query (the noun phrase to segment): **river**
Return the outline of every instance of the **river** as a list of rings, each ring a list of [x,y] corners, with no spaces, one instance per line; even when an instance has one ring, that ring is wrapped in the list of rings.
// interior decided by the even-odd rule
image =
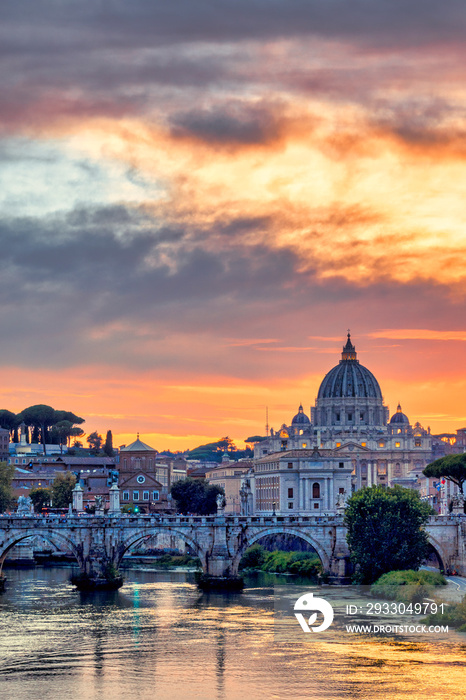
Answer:
[[[184,700],[189,698],[237,700],[287,699],[369,700],[382,699],[437,700],[466,698],[466,634],[451,633],[442,639],[431,636],[368,636],[337,633],[329,640],[303,634],[297,624],[286,641],[277,642],[274,633],[274,583],[293,585],[288,578],[265,575],[247,579],[243,594],[204,594],[197,590],[191,573],[127,571],[125,586],[116,593],[80,594],[68,584],[69,568],[38,568],[29,570],[7,569],[7,591],[0,595],[0,697],[4,700],[59,700],[66,698],[74,700]],[[324,595],[339,595],[337,590]]]

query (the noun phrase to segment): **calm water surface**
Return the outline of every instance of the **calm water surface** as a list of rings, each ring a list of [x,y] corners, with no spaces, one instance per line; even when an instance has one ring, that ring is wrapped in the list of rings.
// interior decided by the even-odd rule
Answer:
[[[437,700],[466,698],[466,635],[452,634],[448,639],[360,637],[339,634],[331,641],[308,641],[302,633],[286,643],[274,643],[273,616],[273,576],[250,579],[243,594],[216,595],[199,593],[190,574],[127,571],[125,586],[117,593],[81,594],[68,584],[69,570],[61,568],[38,569],[32,570],[7,570],[8,590],[0,598],[0,696],[2,700],[58,699],[89,700],[203,699],[248,700],[313,698],[335,700],[354,698],[368,700],[407,698]]]

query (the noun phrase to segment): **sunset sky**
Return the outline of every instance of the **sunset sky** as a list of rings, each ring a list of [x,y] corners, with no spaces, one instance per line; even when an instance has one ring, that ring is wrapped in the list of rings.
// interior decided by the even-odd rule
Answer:
[[[338,361],[349,327],[361,362],[375,374],[392,413],[399,400],[410,419],[441,433],[466,426],[466,7],[463,0],[189,0],[42,0],[3,0],[0,12],[0,188],[1,302],[0,309],[1,407],[17,412],[31,404],[44,403],[83,415],[87,432],[113,430],[116,446],[131,441],[137,432],[156,449],[185,449],[229,434],[240,445],[247,436],[264,433],[266,405],[273,428],[291,420],[301,400],[308,416],[322,378]]]

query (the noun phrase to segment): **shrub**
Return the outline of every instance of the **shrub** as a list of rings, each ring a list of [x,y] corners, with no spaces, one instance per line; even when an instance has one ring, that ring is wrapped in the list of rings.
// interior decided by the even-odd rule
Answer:
[[[439,573],[422,570],[418,571],[410,570],[401,570],[399,571],[393,571],[382,575],[371,587],[371,595],[377,597],[411,603],[419,602],[432,594],[433,590],[437,587],[448,584],[445,578]]]

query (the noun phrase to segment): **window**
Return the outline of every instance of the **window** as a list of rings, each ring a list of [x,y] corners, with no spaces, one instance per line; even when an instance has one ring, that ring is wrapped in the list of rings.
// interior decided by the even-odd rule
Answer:
[[[353,419],[352,413],[348,413],[348,421],[350,421],[350,423]]]
[[[401,434],[402,433],[402,429],[400,428],[397,429],[397,434]]]
[[[129,497],[130,497],[129,491],[123,491],[122,498],[123,501],[129,501]]]
[[[153,491],[153,499],[154,501],[158,501],[159,499],[159,491]]]
[[[288,498],[293,498],[293,488],[288,488]]]
[[[396,448],[400,448],[401,447],[401,443],[400,442],[396,442],[395,445]]]
[[[344,487],[339,487],[339,494],[343,494],[345,490]]]
[[[360,420],[363,421],[364,421],[364,413],[360,413]]]
[[[292,469],[293,467],[293,463],[289,462],[288,465],[288,469]]]
[[[339,462],[339,468],[344,468],[344,462]]]
[[[340,413],[336,413],[336,420],[339,421],[340,421]]]
[[[314,509],[318,509],[319,507],[319,503],[314,503]]]
[[[384,441],[380,441],[379,443],[379,447],[381,448],[385,447],[385,443]]]
[[[307,443],[305,442],[302,443],[302,448],[306,448],[307,447]]]
[[[366,447],[367,445],[367,443],[365,442],[361,442],[361,446]]]
[[[312,490],[312,498],[320,498],[320,484],[316,482],[317,483],[313,483]]]
[[[139,491],[133,491],[133,501],[138,501],[139,499]]]
[[[415,442],[415,447],[421,447],[421,441],[420,439],[416,439]]]
[[[336,445],[337,448],[341,446],[341,443],[339,442],[337,442]]]
[[[149,491],[143,491],[143,500],[145,501],[149,501]]]
[[[288,505],[288,509],[293,509],[293,502],[289,502]]]

